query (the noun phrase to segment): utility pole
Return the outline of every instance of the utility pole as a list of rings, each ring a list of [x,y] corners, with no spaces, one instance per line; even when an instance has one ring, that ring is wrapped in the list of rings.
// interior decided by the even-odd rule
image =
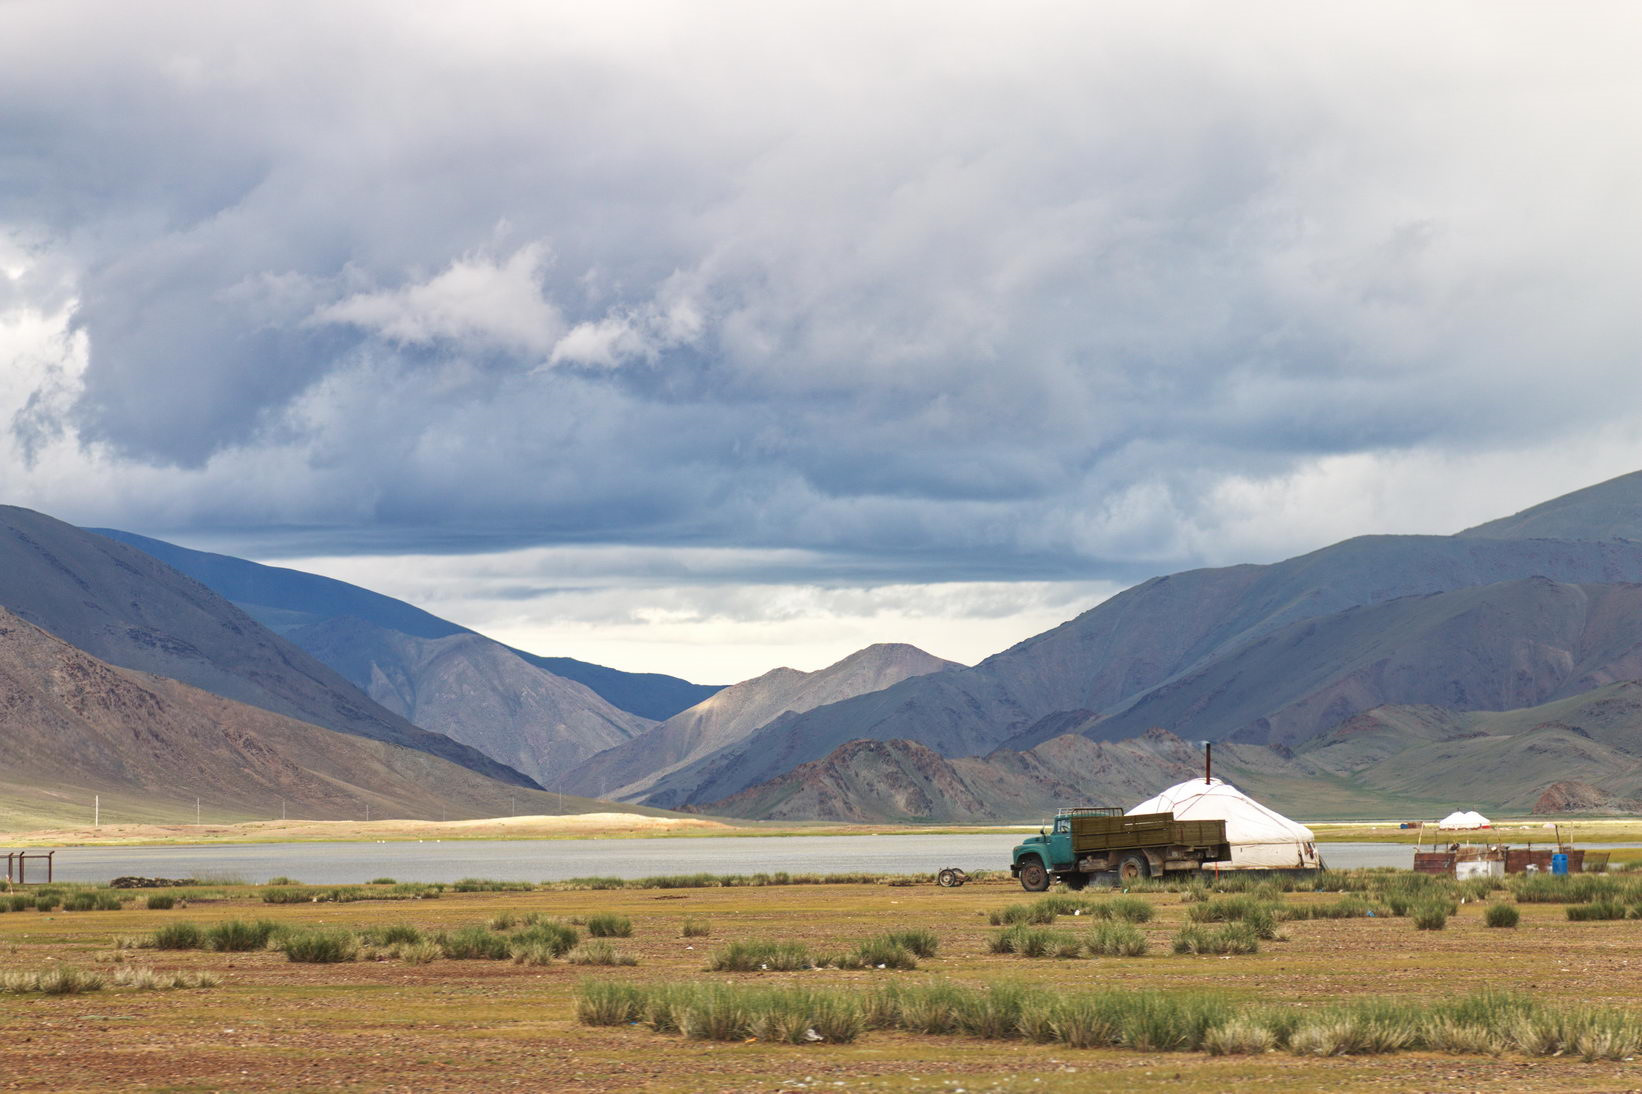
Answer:
[[[287,819],[286,801],[282,796],[281,803],[281,817],[282,821]]]
[[[370,819],[370,808],[368,803],[366,803],[365,808],[365,819],[368,823]]]
[[[196,825],[200,824],[201,811],[200,810],[200,799],[196,796]]]
[[[94,795],[94,827],[100,827],[100,795]]]

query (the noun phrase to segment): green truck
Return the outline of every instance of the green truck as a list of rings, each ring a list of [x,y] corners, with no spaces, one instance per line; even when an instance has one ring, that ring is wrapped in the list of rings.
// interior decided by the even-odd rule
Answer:
[[[1224,820],[1178,821],[1172,812],[1126,815],[1117,807],[1066,808],[1057,813],[1052,826],[1014,847],[1011,870],[1026,891],[1042,892],[1057,880],[1074,889],[1084,888],[1095,876],[1111,874],[1118,885],[1175,872],[1201,870],[1205,864],[1228,861],[1231,855]]]

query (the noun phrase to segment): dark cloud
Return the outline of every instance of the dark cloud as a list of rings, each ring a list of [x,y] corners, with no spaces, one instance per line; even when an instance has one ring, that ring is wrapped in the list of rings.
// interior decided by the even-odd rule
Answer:
[[[886,574],[1127,576],[1154,563],[1202,558],[1243,482],[1282,481],[1342,457],[1507,451],[1630,426],[1642,384],[1631,294],[1639,268],[1636,160],[1619,143],[1642,81],[1599,7],[1578,12],[1389,6],[1356,13],[1277,4],[1230,13],[1108,6],[1015,13],[943,6],[835,7],[805,15],[731,4],[706,21],[688,6],[405,8],[401,5],[59,5],[0,8],[0,231],[29,273],[0,279],[0,310],[71,311],[78,366],[18,365],[13,434],[33,452],[69,444],[107,479],[107,498],[38,470],[7,485],[40,505],[149,529],[295,527],[285,548],[327,538],[333,552],[385,538],[455,549],[583,540],[815,548]]]

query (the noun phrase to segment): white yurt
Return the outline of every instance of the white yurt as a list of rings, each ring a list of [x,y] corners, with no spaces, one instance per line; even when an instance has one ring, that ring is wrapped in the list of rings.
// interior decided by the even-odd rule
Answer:
[[[1491,827],[1491,821],[1476,811],[1455,811],[1437,823],[1440,830],[1473,830]]]
[[[1176,785],[1128,810],[1129,814],[1172,812],[1178,820],[1225,820],[1232,860],[1212,865],[1218,869],[1318,869],[1321,865],[1312,830],[1255,801],[1230,784],[1217,779],[1196,779]]]

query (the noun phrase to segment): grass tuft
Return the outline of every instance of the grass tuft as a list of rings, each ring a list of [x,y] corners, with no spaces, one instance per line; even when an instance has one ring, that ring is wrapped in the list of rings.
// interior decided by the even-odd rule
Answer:
[[[1441,930],[1445,928],[1450,906],[1444,903],[1431,902],[1418,905],[1412,909],[1411,917],[1418,930]]]
[[[516,941],[495,933],[481,926],[473,926],[450,932],[441,932],[433,939],[440,947],[444,957],[454,960],[508,960],[512,955],[512,948]]]
[[[592,939],[577,946],[565,955],[565,959],[568,963],[577,965],[618,966],[635,966],[638,960],[632,955],[617,949],[606,939]]]
[[[708,968],[713,971],[790,971],[813,968],[815,964],[807,947],[800,943],[782,942],[735,942],[715,951],[709,961]]]
[[[1257,953],[1259,948],[1259,936],[1256,930],[1244,922],[1226,922],[1215,928],[1192,926],[1185,927],[1176,935],[1172,945],[1175,954],[1195,954],[1228,955]]]
[[[341,963],[355,960],[359,953],[359,941],[352,932],[346,930],[317,928],[289,932],[278,939],[279,948],[285,953],[289,961],[297,963]]]
[[[1145,955],[1149,948],[1146,936],[1131,923],[1102,923],[1095,926],[1086,937],[1085,944],[1091,956],[1118,956],[1133,957]]]
[[[205,931],[197,924],[190,922],[179,922],[164,925],[154,932],[148,943],[151,948],[163,950],[187,950],[202,949],[205,945]]]
[[[598,913],[588,917],[586,924],[589,934],[596,938],[630,938],[634,930],[631,919],[625,916],[608,913]]]

